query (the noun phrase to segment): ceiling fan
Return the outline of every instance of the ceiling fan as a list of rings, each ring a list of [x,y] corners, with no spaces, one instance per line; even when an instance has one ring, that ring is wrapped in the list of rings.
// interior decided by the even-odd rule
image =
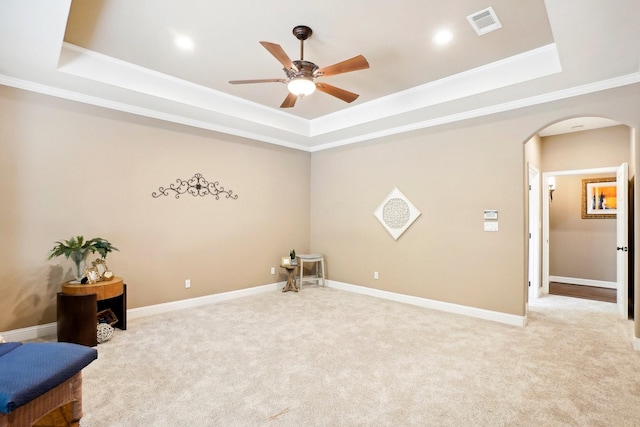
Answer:
[[[233,84],[242,84],[276,82],[286,83],[289,93],[279,108],[290,108],[294,106],[298,97],[306,96],[318,90],[338,98],[348,103],[353,102],[359,95],[322,82],[315,82],[314,79],[370,68],[367,61],[362,54],[346,60],[326,67],[320,67],[312,62],[304,60],[304,41],[313,34],[311,28],[301,25],[293,28],[293,34],[300,42],[300,59],[292,61],[285,52],[280,45],[264,41],[260,42],[284,67],[286,78],[274,79],[234,80],[228,83]]]

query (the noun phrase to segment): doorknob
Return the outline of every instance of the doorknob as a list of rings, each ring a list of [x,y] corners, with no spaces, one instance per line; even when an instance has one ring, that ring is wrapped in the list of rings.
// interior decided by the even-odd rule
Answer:
[[[628,251],[628,247],[626,246],[622,247],[619,247],[615,248],[619,251],[623,251],[626,252]]]

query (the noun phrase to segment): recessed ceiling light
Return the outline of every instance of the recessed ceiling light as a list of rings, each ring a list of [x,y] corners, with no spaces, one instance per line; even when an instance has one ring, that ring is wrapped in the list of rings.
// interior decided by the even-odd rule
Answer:
[[[185,50],[192,50],[194,46],[193,42],[189,37],[185,36],[176,36],[174,40],[176,45],[182,49]]]
[[[447,29],[444,29],[437,31],[433,38],[433,42],[438,45],[442,45],[446,44],[451,41],[453,37],[453,33],[449,30]]]

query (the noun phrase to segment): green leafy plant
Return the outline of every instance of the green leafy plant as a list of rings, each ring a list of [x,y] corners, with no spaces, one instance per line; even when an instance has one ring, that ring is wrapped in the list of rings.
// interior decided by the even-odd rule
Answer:
[[[64,255],[66,259],[71,259],[75,264],[76,268],[75,275],[76,280],[80,280],[82,277],[81,265],[86,259],[89,254],[97,252],[100,254],[101,258],[106,259],[107,254],[115,250],[120,251],[107,240],[99,237],[87,240],[82,236],[77,236],[67,240],[54,242],[57,244],[50,250],[47,260],[55,257]]]
[[[294,250],[293,248],[290,252],[290,257],[293,261],[296,257],[295,248]]]

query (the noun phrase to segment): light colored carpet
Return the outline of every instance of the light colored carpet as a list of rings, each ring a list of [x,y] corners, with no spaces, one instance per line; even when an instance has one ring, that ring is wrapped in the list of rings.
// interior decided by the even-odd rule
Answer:
[[[99,358],[84,370],[84,427],[145,426],[555,426],[640,426],[640,353],[631,349],[632,323],[617,317],[615,304],[546,295],[531,306],[527,328],[514,327],[327,288],[306,285],[299,294],[276,292],[130,321],[128,331],[117,330],[111,340],[98,346]]]

